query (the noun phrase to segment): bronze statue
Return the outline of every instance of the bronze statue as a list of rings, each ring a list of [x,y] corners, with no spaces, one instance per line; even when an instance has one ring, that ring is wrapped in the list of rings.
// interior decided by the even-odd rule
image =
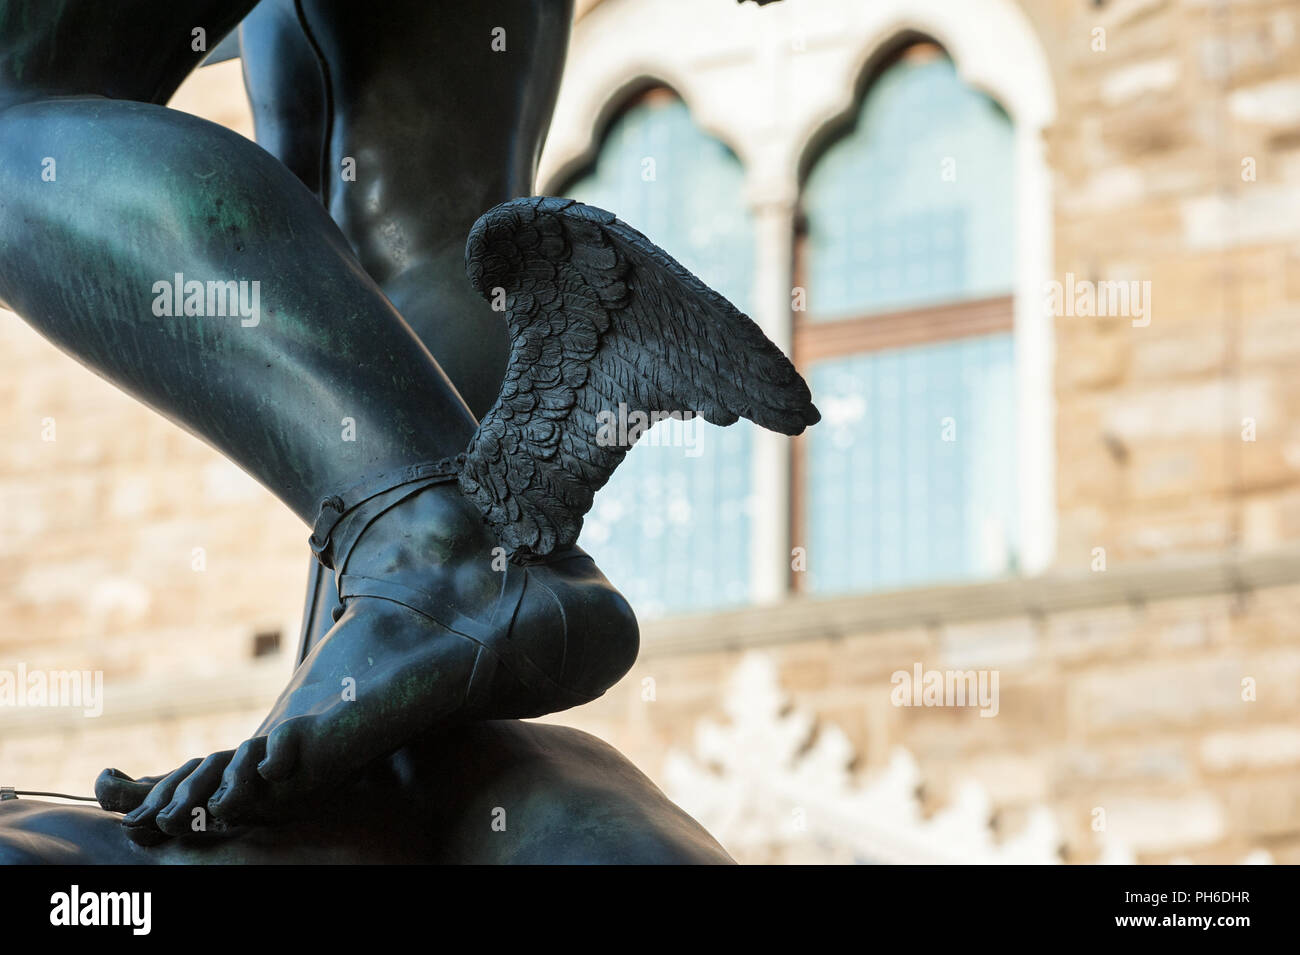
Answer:
[[[453,728],[551,713],[597,698],[632,666],[639,642],[633,611],[576,544],[584,512],[629,448],[596,440],[596,414],[618,404],[696,414],[721,425],[743,418],[791,435],[819,419],[801,376],[752,322],[643,236],[608,213],[566,200],[528,196],[559,82],[572,12],[570,0],[482,0],[470,6],[433,0],[361,4],[341,0],[143,0],[125,5],[88,0],[0,0],[0,301],[74,357],[230,457],[312,526],[311,550],[325,573],[312,578],[301,663],[260,729],[236,748],[191,761],[163,776],[134,779],[113,769],[100,774],[95,794],[141,846],[193,835],[194,815],[208,813],[208,835],[255,824],[304,825],[342,788],[364,786],[378,814],[392,794],[374,780],[400,758],[445,766]],[[218,126],[162,106],[213,45],[240,22],[242,55],[261,148]],[[493,726],[505,760],[553,729]],[[342,419],[354,421],[356,441],[340,441]]]

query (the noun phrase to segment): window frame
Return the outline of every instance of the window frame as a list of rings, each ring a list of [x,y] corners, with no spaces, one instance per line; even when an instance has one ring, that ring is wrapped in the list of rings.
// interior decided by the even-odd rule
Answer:
[[[809,309],[793,310],[791,322],[791,360],[805,378],[810,377],[811,366],[820,361],[875,352],[1002,333],[1015,335],[1015,290],[996,295],[943,301],[899,309],[876,310],[820,320]],[[808,477],[807,431],[791,440],[787,526],[791,546],[805,546],[809,521],[806,488]],[[808,283],[810,254],[807,212],[801,209],[796,216],[792,246],[794,287],[804,290],[807,302],[815,292]],[[895,50],[887,62],[891,64],[918,55],[928,58],[944,50],[929,39],[921,39]],[[788,575],[787,590],[792,596],[812,593],[807,584],[807,574],[795,570],[792,562]],[[858,110],[871,89],[869,84],[858,99]],[[808,173],[815,165],[816,159],[806,167]],[[832,144],[825,143],[820,153]]]
[[[805,378],[810,376],[811,366],[819,361],[885,350],[1001,333],[1014,333],[1014,295],[1007,294],[902,310],[873,313],[829,321],[809,321],[806,312],[796,312],[793,324],[792,362]],[[808,432],[792,438],[790,462],[790,495],[788,508],[789,538],[793,546],[806,546],[806,533],[809,526],[808,503],[806,497]],[[789,591],[795,595],[813,593],[807,585],[807,574],[795,570],[792,565],[788,578]],[[802,243],[796,242],[796,278],[800,278],[805,264]]]

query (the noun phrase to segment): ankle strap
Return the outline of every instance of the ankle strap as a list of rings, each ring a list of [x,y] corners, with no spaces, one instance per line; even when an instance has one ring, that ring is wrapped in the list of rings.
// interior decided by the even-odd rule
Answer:
[[[361,482],[338,494],[323,499],[308,542],[317,560],[326,568],[334,569],[337,562],[345,562],[352,545],[345,546],[342,553],[336,553],[333,537],[340,522],[349,514],[365,503],[396,489],[410,486],[401,499],[435,484],[448,482],[457,478],[465,460],[465,453],[437,461],[417,464],[386,472]]]

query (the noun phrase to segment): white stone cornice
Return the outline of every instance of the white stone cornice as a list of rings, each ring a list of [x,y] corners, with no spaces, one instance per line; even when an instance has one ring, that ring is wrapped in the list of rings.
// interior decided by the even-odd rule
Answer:
[[[796,183],[800,161],[821,130],[855,111],[862,76],[874,58],[899,36],[922,32],[947,48],[964,81],[996,98],[1018,125],[1040,131],[1052,122],[1056,108],[1050,70],[1028,20],[1013,0],[888,0],[789,0],[763,8],[688,0],[607,0],[576,23],[565,76],[538,180],[544,188],[554,188],[558,180],[591,157],[602,127],[630,90],[653,80],[671,86],[686,100],[698,125],[735,149],[753,178]]]

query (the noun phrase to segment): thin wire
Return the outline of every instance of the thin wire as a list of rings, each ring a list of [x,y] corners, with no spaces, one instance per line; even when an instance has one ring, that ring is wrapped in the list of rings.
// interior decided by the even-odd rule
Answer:
[[[92,796],[78,796],[54,792],[36,791],[11,790],[15,796],[40,796],[61,798],[81,801],[98,802],[97,798]]]

